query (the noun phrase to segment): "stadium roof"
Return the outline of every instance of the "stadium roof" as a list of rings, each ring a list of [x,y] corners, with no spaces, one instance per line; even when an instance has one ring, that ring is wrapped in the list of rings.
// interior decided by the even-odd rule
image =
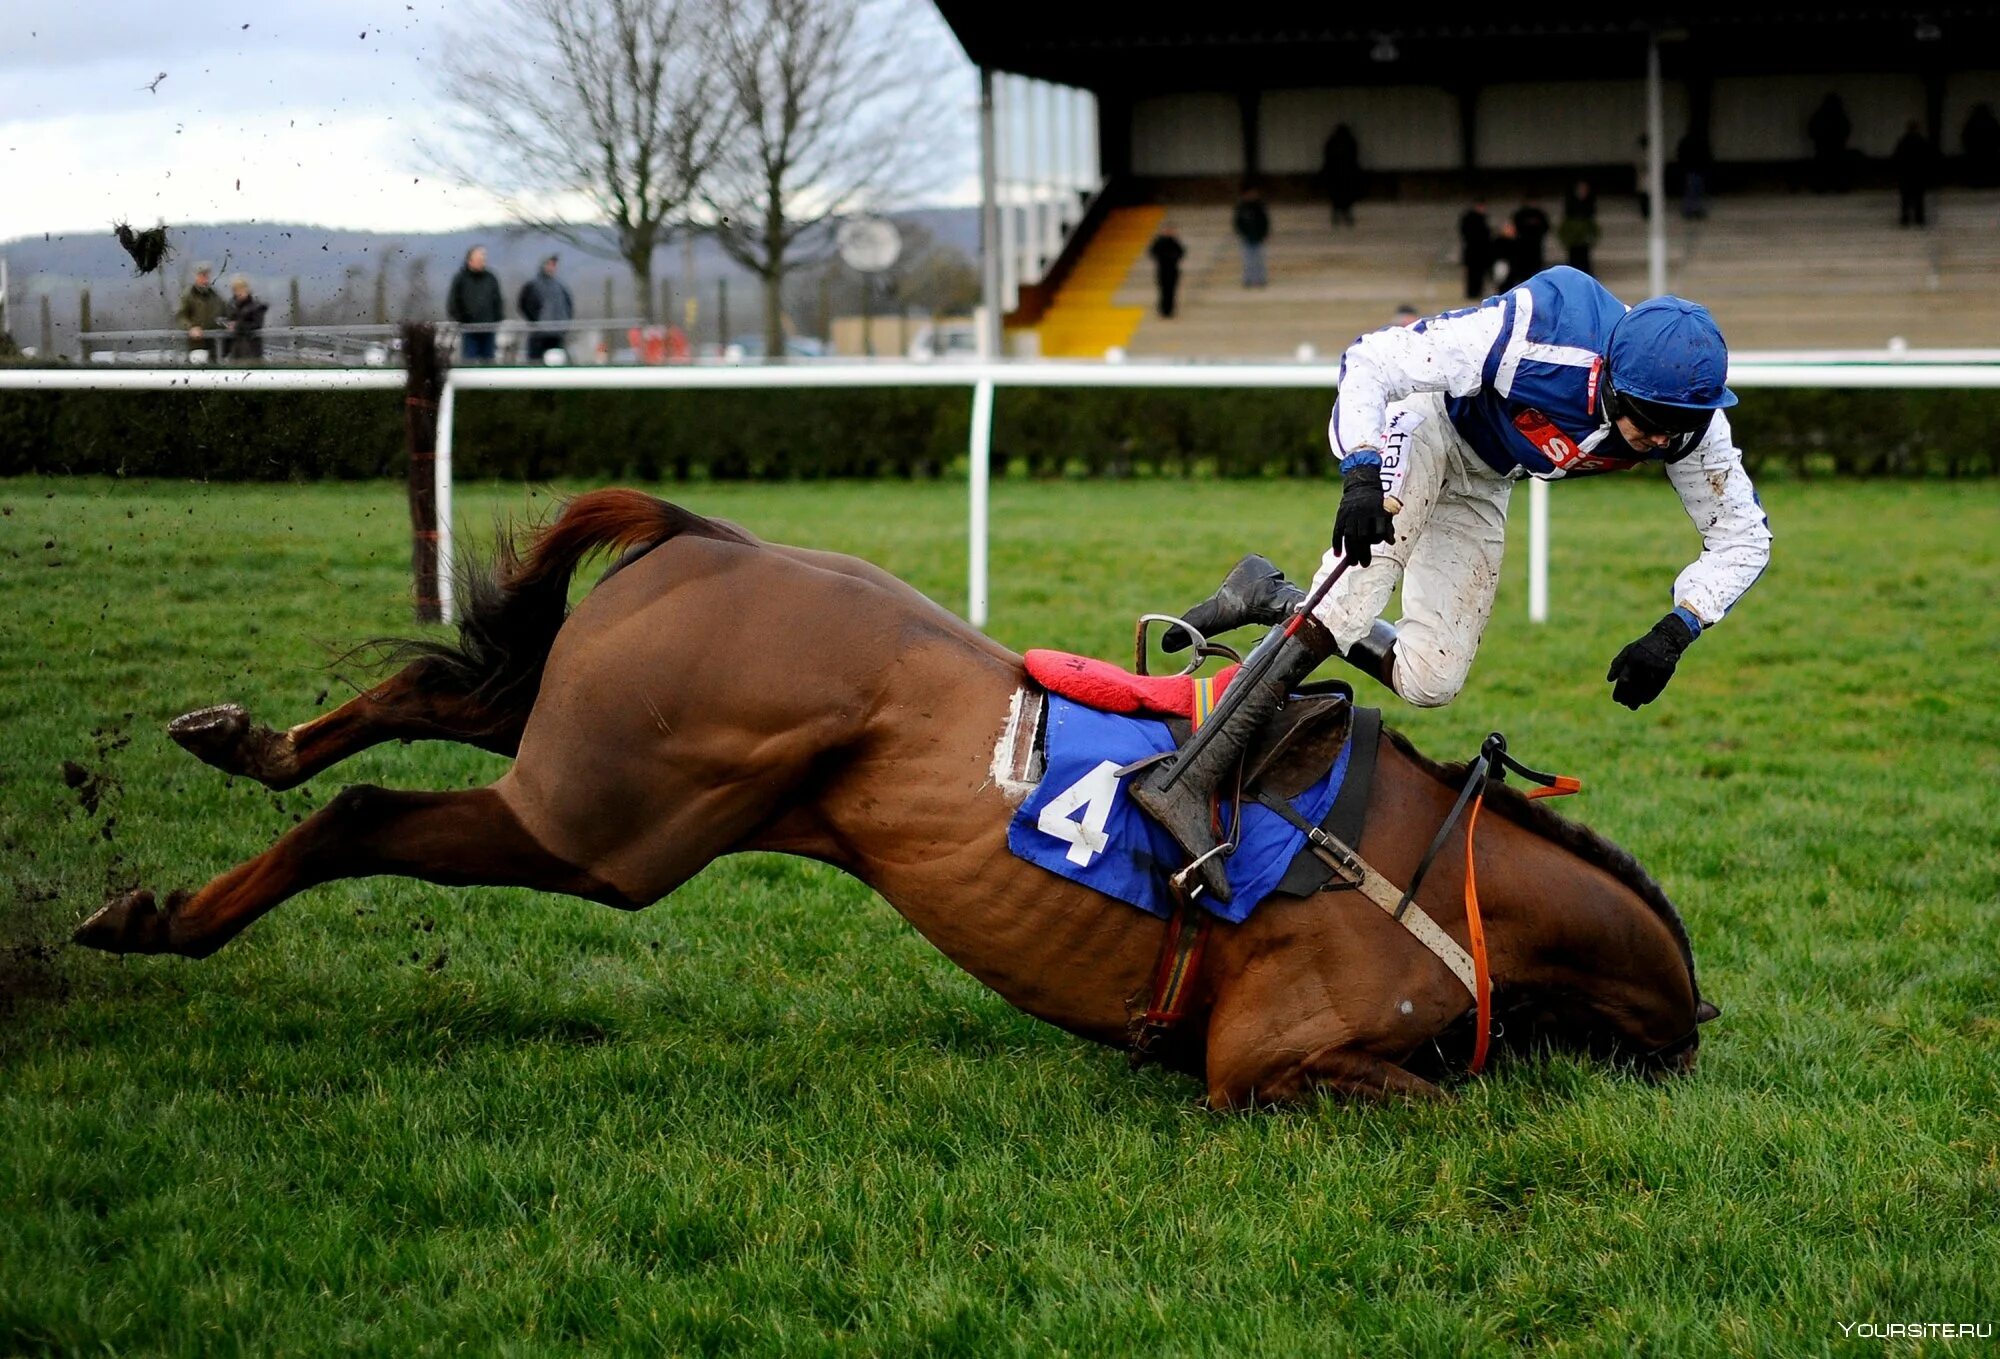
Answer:
[[[2000,4],[1864,4],[1779,7],[1704,2],[1638,13],[1613,13],[1605,5],[1543,0],[1529,7],[1411,5],[1406,15],[1386,5],[1263,3],[1209,19],[1186,8],[1021,0],[1003,5],[967,0],[935,0],[969,57],[979,65],[1091,89],[1173,89],[1538,80],[1605,76],[1624,50],[1636,61],[1647,32],[1659,30],[1670,63],[1678,52],[1696,53],[1708,71],[1880,69],[1991,64],[1987,54],[2000,39]]]

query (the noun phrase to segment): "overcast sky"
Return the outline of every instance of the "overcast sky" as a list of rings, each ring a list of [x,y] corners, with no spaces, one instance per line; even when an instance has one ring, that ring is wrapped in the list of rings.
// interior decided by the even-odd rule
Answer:
[[[187,223],[233,220],[300,221],[343,228],[439,230],[498,220],[503,214],[487,195],[434,178],[417,148],[434,127],[439,57],[466,7],[435,0],[227,0],[190,6],[81,0],[0,0],[0,234],[0,238],[103,230],[113,221]],[[929,5],[901,10],[915,40],[949,55],[963,74],[950,88],[963,96],[967,176],[975,138],[972,80],[955,42]]]

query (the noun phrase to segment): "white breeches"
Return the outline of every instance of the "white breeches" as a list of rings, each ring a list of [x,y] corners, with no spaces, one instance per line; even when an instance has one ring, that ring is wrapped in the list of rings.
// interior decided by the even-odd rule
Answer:
[[[1385,610],[1399,580],[1404,584],[1393,675],[1394,690],[1414,707],[1447,705],[1462,689],[1492,608],[1504,554],[1506,511],[1512,483],[1482,463],[1450,425],[1443,395],[1424,394],[1390,405],[1391,431],[1383,451],[1385,489],[1403,501],[1395,520],[1396,542],[1373,547],[1371,565],[1349,570],[1314,611],[1344,651],[1364,635]],[[1315,585],[1342,560],[1341,554],[1329,548],[1314,579]]]

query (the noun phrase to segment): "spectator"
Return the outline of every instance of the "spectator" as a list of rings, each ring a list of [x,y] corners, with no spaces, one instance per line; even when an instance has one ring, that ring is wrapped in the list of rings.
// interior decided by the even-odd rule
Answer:
[[[241,361],[255,361],[263,358],[263,331],[268,305],[254,297],[247,277],[238,273],[231,280],[231,299],[227,313],[227,328],[229,332],[228,358]]]
[[[1518,231],[1512,219],[1502,222],[1492,243],[1492,258],[1494,269],[1494,284],[1496,291],[1503,291],[1524,281],[1527,275],[1521,271],[1522,262],[1519,247]]]
[[[1357,141],[1350,127],[1343,122],[1332,131],[1323,146],[1322,181],[1330,200],[1332,225],[1354,225],[1353,207],[1361,196],[1362,175],[1359,162]]]
[[[1270,232],[1269,214],[1256,187],[1245,187],[1234,210],[1233,228],[1242,250],[1242,284],[1246,289],[1267,287],[1265,244]]]
[[[1592,251],[1600,236],[1595,189],[1586,181],[1578,180],[1565,200],[1562,221],[1557,234],[1566,249],[1568,265],[1592,275]]]
[[[1462,261],[1465,273],[1464,296],[1467,300],[1480,300],[1485,296],[1494,261],[1492,229],[1485,201],[1477,201],[1461,215],[1458,224]]]
[[[1852,124],[1838,95],[1829,91],[1808,122],[1807,133],[1814,147],[1812,186],[1815,192],[1845,192],[1847,187],[1847,146],[1852,130]]]
[[[1517,266],[1516,285],[1545,268],[1545,242],[1550,230],[1550,220],[1546,212],[1532,199],[1518,207],[1513,215],[1516,238]]]
[[[1900,197],[1899,226],[1926,227],[1926,196],[1931,185],[1934,157],[1934,148],[1915,120],[1910,120],[1892,155]]]
[[[1976,105],[1968,115],[1962,130],[1962,146],[1969,182],[1978,187],[1991,187],[2000,183],[2000,118],[1996,118],[1991,104],[1983,102]]]
[[[447,293],[447,317],[462,326],[488,326],[499,323],[505,315],[501,287],[496,276],[487,270],[487,253],[484,245],[474,245],[467,253],[464,263],[452,280]],[[496,333],[489,329],[465,332],[462,336],[462,357],[468,361],[492,361],[496,351]]]
[[[1397,327],[1407,327],[1412,326],[1422,319],[1422,315],[1413,305],[1406,303],[1398,306],[1394,315],[1392,324]]]
[[[1147,251],[1154,262],[1158,294],[1157,311],[1162,318],[1174,317],[1181,262],[1186,252],[1179,240],[1177,232],[1171,225],[1164,224]]]
[[[543,261],[540,270],[521,290],[517,303],[521,315],[537,327],[529,334],[526,357],[530,363],[542,363],[549,351],[566,347],[566,329],[552,324],[571,320],[575,315],[572,296],[564,283],[557,277],[558,257],[552,254]]]
[[[1649,220],[1651,212],[1651,170],[1649,137],[1642,133],[1637,140],[1637,149],[1634,162],[1635,191],[1642,220]]]
[[[1701,220],[1707,217],[1706,195],[1713,164],[1713,156],[1706,133],[1692,128],[1679,142],[1677,152],[1682,178],[1682,198],[1681,215],[1686,220]]]
[[[187,331],[189,352],[209,356],[217,353],[215,340],[209,338],[208,333],[219,329],[226,315],[226,303],[212,287],[212,266],[206,262],[196,263],[193,284],[184,294],[175,313],[176,323]]]

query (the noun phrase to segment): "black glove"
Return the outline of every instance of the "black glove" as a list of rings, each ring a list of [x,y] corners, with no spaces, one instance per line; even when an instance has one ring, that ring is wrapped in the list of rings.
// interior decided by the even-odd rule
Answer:
[[[1607,672],[1607,681],[1615,684],[1612,696],[1615,701],[1634,710],[1658,697],[1674,673],[1679,657],[1698,634],[1678,612],[1669,612],[1647,634],[1620,650]]]
[[[1372,563],[1372,545],[1395,542],[1393,518],[1386,510],[1379,463],[1356,463],[1347,471],[1343,480],[1343,493],[1334,524],[1332,545],[1361,568]]]

